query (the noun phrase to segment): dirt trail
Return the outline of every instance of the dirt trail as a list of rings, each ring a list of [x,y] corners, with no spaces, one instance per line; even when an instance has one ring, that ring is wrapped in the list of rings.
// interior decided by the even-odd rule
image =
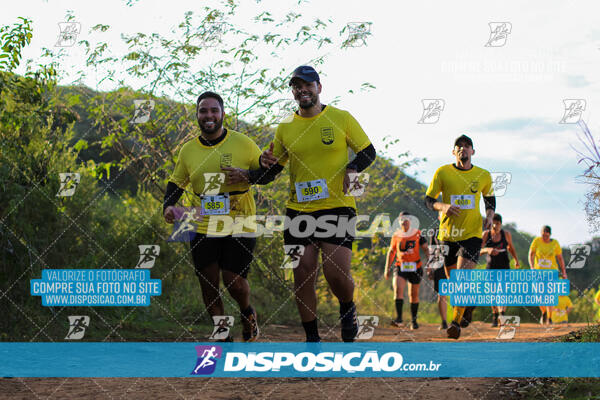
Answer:
[[[392,399],[430,400],[444,398],[450,400],[493,400],[510,398],[511,386],[515,382],[503,378],[296,378],[142,378],[0,378],[0,399],[82,399],[150,399],[297,399]],[[385,326],[377,328],[372,341],[389,342],[452,342],[434,324],[422,324],[418,330]],[[585,324],[560,325],[547,329],[535,324],[524,324],[517,329],[514,341],[549,341],[556,337],[584,327]],[[278,325],[271,325],[262,328],[262,341],[303,341],[303,335],[301,328]],[[495,338],[499,330],[481,322],[476,322],[464,330],[460,342],[477,341],[500,341]],[[339,341],[337,328],[329,333],[324,327],[321,331],[324,341]]]

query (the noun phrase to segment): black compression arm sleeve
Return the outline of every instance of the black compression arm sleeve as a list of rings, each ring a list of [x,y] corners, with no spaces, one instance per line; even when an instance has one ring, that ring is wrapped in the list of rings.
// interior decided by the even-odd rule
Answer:
[[[258,170],[249,170],[249,182],[252,184],[258,184],[262,185],[267,184],[273,181],[278,174],[282,171],[284,167],[279,164],[273,164],[270,168],[266,169],[261,166]]]
[[[165,210],[168,206],[172,206],[176,204],[179,199],[183,194],[184,190],[180,188],[173,182],[169,181],[167,185],[163,203],[163,215]]]
[[[437,201],[437,200],[429,196],[425,196],[425,204],[427,208],[433,211],[435,211],[435,209],[433,207],[434,203],[438,202]]]
[[[495,211],[496,205],[496,201],[495,196],[485,196],[483,197],[484,199],[485,206],[486,212],[488,209],[492,209],[494,211]]]
[[[362,150],[357,153],[355,158],[347,165],[347,169],[353,169],[357,171],[357,172],[361,172],[365,169],[375,160],[376,156],[376,151],[373,145],[371,143],[369,146]]]

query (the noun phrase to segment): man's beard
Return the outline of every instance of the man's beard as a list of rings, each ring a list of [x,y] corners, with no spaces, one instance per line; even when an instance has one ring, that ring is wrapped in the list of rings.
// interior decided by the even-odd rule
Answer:
[[[464,155],[460,157],[460,159],[463,163],[469,160],[469,157]]]
[[[308,109],[314,106],[317,102],[317,96],[315,95],[310,95],[310,100],[306,102],[301,101],[303,100],[298,100],[298,104],[300,108],[304,109]]]
[[[223,119],[221,119],[215,121],[213,128],[206,128],[202,122],[198,121],[199,126],[202,132],[202,133],[210,135],[215,133],[222,127],[223,123]]]

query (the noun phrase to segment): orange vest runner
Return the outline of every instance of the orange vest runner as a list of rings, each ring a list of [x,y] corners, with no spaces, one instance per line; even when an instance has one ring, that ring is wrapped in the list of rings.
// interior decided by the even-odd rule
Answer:
[[[391,245],[392,249],[391,254],[392,259],[396,258],[396,265],[401,266],[402,262],[417,262],[417,268],[421,268],[420,253],[420,237],[421,232],[417,230],[415,233],[410,236],[404,236],[402,231],[397,231],[392,238]]]

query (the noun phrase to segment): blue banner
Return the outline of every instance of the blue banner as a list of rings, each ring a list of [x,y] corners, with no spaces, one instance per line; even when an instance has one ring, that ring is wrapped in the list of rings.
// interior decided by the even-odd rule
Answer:
[[[162,290],[160,279],[150,279],[150,271],[146,269],[43,269],[42,274],[42,279],[30,279],[30,295],[35,296],[41,296],[43,306],[149,306],[151,297],[160,295]]]
[[[558,279],[558,270],[523,270],[519,269],[491,270],[463,270],[453,269],[451,273],[450,279],[441,279],[439,285],[439,294],[443,296],[450,296],[450,303],[454,306],[558,306],[559,296],[569,296],[570,282],[565,279]]]
[[[0,376],[23,377],[507,377],[600,377],[600,343],[373,343],[366,343],[112,343],[0,343]]]

